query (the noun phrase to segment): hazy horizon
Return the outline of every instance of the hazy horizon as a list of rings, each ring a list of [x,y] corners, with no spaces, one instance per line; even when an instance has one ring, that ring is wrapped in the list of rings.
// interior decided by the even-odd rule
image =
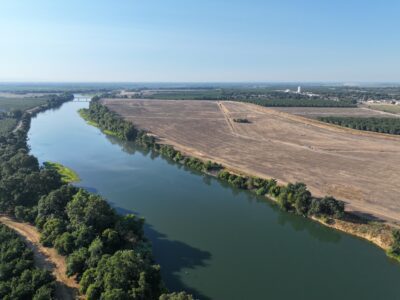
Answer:
[[[377,3],[367,3],[359,0],[316,3],[310,0],[301,1],[287,0],[283,1],[233,0],[228,3],[220,0],[193,2],[179,0],[146,2],[138,1],[77,1],[59,2],[43,0],[33,2],[26,0],[16,1],[4,0],[0,6],[0,33],[3,37],[0,49],[0,82],[74,83],[78,82],[99,83],[124,83],[128,82],[149,83],[346,83],[354,84],[385,83],[391,84],[400,83],[400,42],[398,37],[400,2],[391,0]]]

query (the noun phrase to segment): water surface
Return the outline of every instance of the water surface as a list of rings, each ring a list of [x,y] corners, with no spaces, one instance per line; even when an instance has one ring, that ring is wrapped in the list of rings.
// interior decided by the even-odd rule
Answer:
[[[157,262],[162,266],[163,277],[170,290],[186,290],[203,299],[400,299],[400,266],[386,257],[384,252],[368,242],[341,233],[300,217],[279,211],[274,205],[243,191],[238,191],[215,179],[192,172],[133,145],[105,135],[96,128],[88,125],[77,114],[78,108],[87,107],[88,103],[68,102],[59,109],[41,113],[33,119],[29,135],[30,150],[41,161],[57,161],[75,170],[82,180],[79,185],[104,196],[121,212],[133,212],[146,218],[146,234],[152,242]]]

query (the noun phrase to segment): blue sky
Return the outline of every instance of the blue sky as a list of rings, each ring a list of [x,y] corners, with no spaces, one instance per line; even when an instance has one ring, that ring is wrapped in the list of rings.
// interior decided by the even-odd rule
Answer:
[[[178,82],[285,81],[400,82],[400,1],[348,0],[273,0],[224,0],[140,0],[98,0],[94,1],[60,0],[1,0],[0,5],[0,81],[101,81]]]

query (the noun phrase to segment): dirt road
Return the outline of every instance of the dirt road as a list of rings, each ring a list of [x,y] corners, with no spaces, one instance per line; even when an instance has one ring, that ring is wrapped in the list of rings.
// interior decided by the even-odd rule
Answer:
[[[10,218],[5,216],[0,216],[0,222],[17,232],[24,240],[29,248],[33,250],[34,254],[35,266],[48,270],[56,277],[56,295],[57,299],[62,299],[66,300],[77,299],[79,295],[79,286],[73,278],[69,278],[66,274],[66,265],[65,258],[57,253],[54,248],[46,248],[40,244],[40,235],[36,228],[28,224],[15,221]]]

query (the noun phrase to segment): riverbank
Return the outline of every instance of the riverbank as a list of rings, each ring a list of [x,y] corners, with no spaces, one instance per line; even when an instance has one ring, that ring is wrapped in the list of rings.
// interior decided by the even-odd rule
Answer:
[[[78,110],[79,115],[85,120],[88,125],[98,128],[104,133],[108,135],[115,136],[117,136],[118,135],[114,132],[110,130],[104,129],[102,129],[100,125],[95,122],[91,120],[87,113],[83,109],[79,109],[81,110]]]
[[[340,201],[329,199],[312,198],[310,194],[302,204],[302,199],[303,195],[308,195],[302,186],[298,186],[289,184],[288,186],[277,185],[273,179],[264,179],[241,173],[239,170],[231,170],[221,165],[206,161],[202,161],[202,157],[191,154],[181,152],[173,148],[173,146],[160,143],[160,139],[153,134],[149,135],[140,129],[136,129],[136,133],[133,140],[146,146],[179,163],[219,178],[238,188],[251,191],[259,195],[265,195],[267,199],[278,203],[281,208],[300,214],[333,229],[339,230],[369,241],[389,253],[395,243],[392,235],[394,228],[390,224],[373,221],[348,213],[341,213],[340,208]],[[102,112],[107,114],[109,123],[101,129],[110,131],[112,127],[118,130],[119,126],[113,126],[112,117],[120,119],[114,123],[123,124],[122,118],[101,108]],[[93,112],[97,119],[91,118],[89,112],[85,111],[86,117],[97,124],[102,117],[100,113]],[[218,166],[217,171],[208,169],[205,165],[213,165]],[[338,211],[331,211],[328,207],[332,204],[338,208]],[[117,131],[113,135],[121,135]],[[315,207],[319,208],[320,210],[315,211]],[[224,176],[219,175],[225,172]]]
[[[54,170],[60,175],[63,182],[66,183],[70,183],[79,182],[80,180],[79,175],[73,170],[59,163],[53,162],[44,162],[43,165],[47,168],[53,170]]]

